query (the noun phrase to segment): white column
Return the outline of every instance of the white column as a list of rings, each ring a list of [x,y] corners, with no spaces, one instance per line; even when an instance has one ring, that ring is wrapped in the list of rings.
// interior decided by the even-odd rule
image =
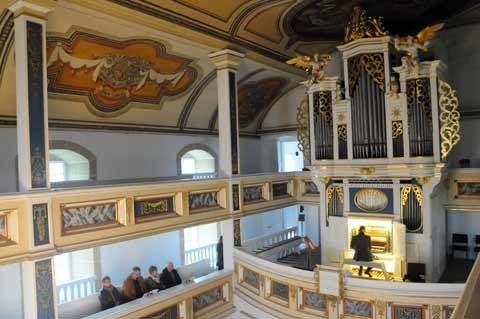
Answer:
[[[221,222],[222,226],[223,238],[223,251],[224,265],[224,269],[234,270],[234,261],[233,257],[234,241],[234,219],[228,219]]]
[[[9,8],[15,15],[14,24],[16,73],[16,97],[18,161],[19,186],[21,191],[28,191],[38,189],[49,188],[48,171],[48,103],[46,57],[46,14],[53,9],[54,2],[50,0],[17,0],[12,3]]]
[[[216,66],[217,70],[218,104],[219,147],[219,172],[224,176],[240,175],[240,160],[239,139],[238,116],[237,74],[236,67],[241,61],[244,56],[244,54],[231,50],[227,49],[207,55]]]
[[[55,285],[53,277],[53,259],[42,259],[44,260],[22,262],[21,266],[22,276],[22,289],[24,318],[53,319],[57,318],[57,313],[55,305]]]

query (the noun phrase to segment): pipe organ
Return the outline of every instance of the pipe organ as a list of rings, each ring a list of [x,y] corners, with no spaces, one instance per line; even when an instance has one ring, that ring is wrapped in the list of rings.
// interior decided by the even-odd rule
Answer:
[[[302,109],[309,119],[309,125],[303,127],[301,148],[306,149],[320,194],[322,252],[323,264],[342,264],[342,260],[349,254],[350,240],[360,225],[366,226],[367,232],[372,238],[372,248],[374,255],[388,263],[389,269],[397,279],[406,274],[408,263],[426,263],[427,279],[433,280],[436,275],[432,264],[438,259],[433,250],[431,218],[436,201],[430,196],[442,177],[442,171],[447,156],[459,139],[459,122],[458,101],[454,90],[442,80],[445,66],[441,61],[419,61],[416,52],[422,44],[425,48],[429,44],[413,37],[407,39],[390,37],[378,19],[369,17],[363,9],[356,7],[346,28],[345,44],[339,46],[344,74],[336,76],[322,76],[306,83],[308,99],[308,112]],[[429,40],[433,37],[434,32],[426,35]],[[434,26],[437,31],[442,26]]]

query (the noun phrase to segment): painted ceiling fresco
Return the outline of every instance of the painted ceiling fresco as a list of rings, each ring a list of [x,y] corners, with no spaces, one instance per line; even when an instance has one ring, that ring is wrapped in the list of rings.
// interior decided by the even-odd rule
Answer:
[[[285,29],[289,35],[297,40],[309,41],[328,40],[343,40],[345,22],[349,19],[354,6],[360,5],[372,16],[384,16],[383,24],[391,34],[407,34],[417,32],[427,25],[437,22],[446,20],[453,16],[471,8],[476,1],[464,0],[383,0],[311,0],[301,2],[288,12],[284,22]]]
[[[259,81],[251,82],[245,84],[239,87],[238,92],[238,108],[239,128],[245,128],[251,124],[261,113],[267,110],[280,95],[282,91],[288,83],[286,79],[278,77],[260,79]]]
[[[49,36],[47,42],[47,60],[49,84],[49,92],[79,96],[87,96],[93,111],[102,116],[113,116],[126,111],[132,102],[159,105],[163,97],[180,95],[192,85],[196,78],[197,72],[189,59],[167,53],[164,45],[156,41],[145,39],[118,41],[75,30],[69,38]]]

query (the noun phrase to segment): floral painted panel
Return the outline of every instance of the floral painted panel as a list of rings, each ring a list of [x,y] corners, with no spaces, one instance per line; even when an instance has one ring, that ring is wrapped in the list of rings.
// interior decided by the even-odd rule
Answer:
[[[372,318],[373,314],[372,304],[371,302],[352,299],[345,298],[344,301],[344,311],[345,315],[350,315],[362,318]]]
[[[310,307],[316,308],[324,310],[327,308],[327,301],[325,295],[319,294],[314,292],[303,290],[304,296],[304,305]]]
[[[288,182],[284,182],[286,183],[274,183],[272,186],[273,199],[280,197],[286,197],[291,195],[288,192]]]
[[[271,284],[271,295],[275,297],[282,298],[280,299],[288,300],[289,296],[289,287],[287,284],[279,283],[281,282],[272,281]]]
[[[5,240],[8,238],[7,223],[7,215],[0,215],[0,240]]]
[[[243,196],[244,202],[252,202],[257,201],[264,200],[263,195],[263,185],[258,185],[254,186],[247,186],[243,188]]]
[[[457,193],[456,197],[475,198],[476,198],[480,197],[480,183],[478,182],[457,182]]]
[[[258,289],[259,289],[259,284],[260,282],[258,273],[245,268],[244,271],[244,282]]]
[[[318,188],[315,183],[311,181],[307,181],[305,184],[305,194],[314,195],[316,195],[320,194]]]
[[[62,207],[62,234],[68,234],[75,233],[80,231],[91,230],[111,224],[117,224],[117,202],[108,202],[110,203],[105,203],[80,206],[66,206]]]
[[[392,319],[425,319],[425,312],[423,307],[419,306],[403,306],[393,305],[392,308]]]
[[[189,207],[190,211],[200,210],[204,210],[214,208],[219,208],[220,206],[218,200],[218,191],[212,191],[210,192],[205,192],[199,193],[189,194]]]
[[[217,287],[215,288],[210,290],[197,296],[193,297],[193,308],[194,312],[196,312],[217,302],[222,301],[223,301],[223,296],[222,287]]]

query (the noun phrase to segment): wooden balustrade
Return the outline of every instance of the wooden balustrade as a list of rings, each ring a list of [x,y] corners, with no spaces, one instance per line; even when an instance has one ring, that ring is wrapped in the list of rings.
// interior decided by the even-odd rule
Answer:
[[[281,317],[312,319],[321,317],[326,318],[370,318],[383,319],[390,318],[394,319],[403,318],[398,313],[409,313],[411,318],[449,318],[464,288],[464,284],[447,284],[390,282],[353,278],[349,277],[349,273],[338,268],[324,266],[320,266],[314,271],[306,271],[275,263],[253,255],[236,248],[234,252],[235,264],[235,271],[236,294],[254,306],[266,309],[274,316]],[[457,319],[461,317],[451,317]]]
[[[204,246],[193,249],[185,250],[184,255],[185,264],[191,264],[199,261],[205,259],[209,259],[210,267],[216,268],[217,256],[216,245],[218,244],[214,243],[209,245]]]
[[[88,248],[184,228],[194,225],[219,221],[231,218],[237,213],[250,214],[292,205],[301,202],[319,203],[319,195],[313,183],[309,172],[261,174],[239,176],[231,179],[205,176],[209,178],[154,181],[113,185],[102,185],[57,189],[26,193],[4,194],[0,195],[0,225],[7,225],[5,238],[0,238],[0,265],[54,255],[61,252]],[[238,207],[230,207],[230,198],[236,194],[238,201]],[[244,196],[244,189],[252,186],[249,197]]]
[[[77,280],[70,281],[56,286],[57,298],[57,304],[63,304],[69,302],[76,299],[83,298],[95,293],[95,285],[97,277],[95,276],[89,276],[91,277],[84,278]]]

